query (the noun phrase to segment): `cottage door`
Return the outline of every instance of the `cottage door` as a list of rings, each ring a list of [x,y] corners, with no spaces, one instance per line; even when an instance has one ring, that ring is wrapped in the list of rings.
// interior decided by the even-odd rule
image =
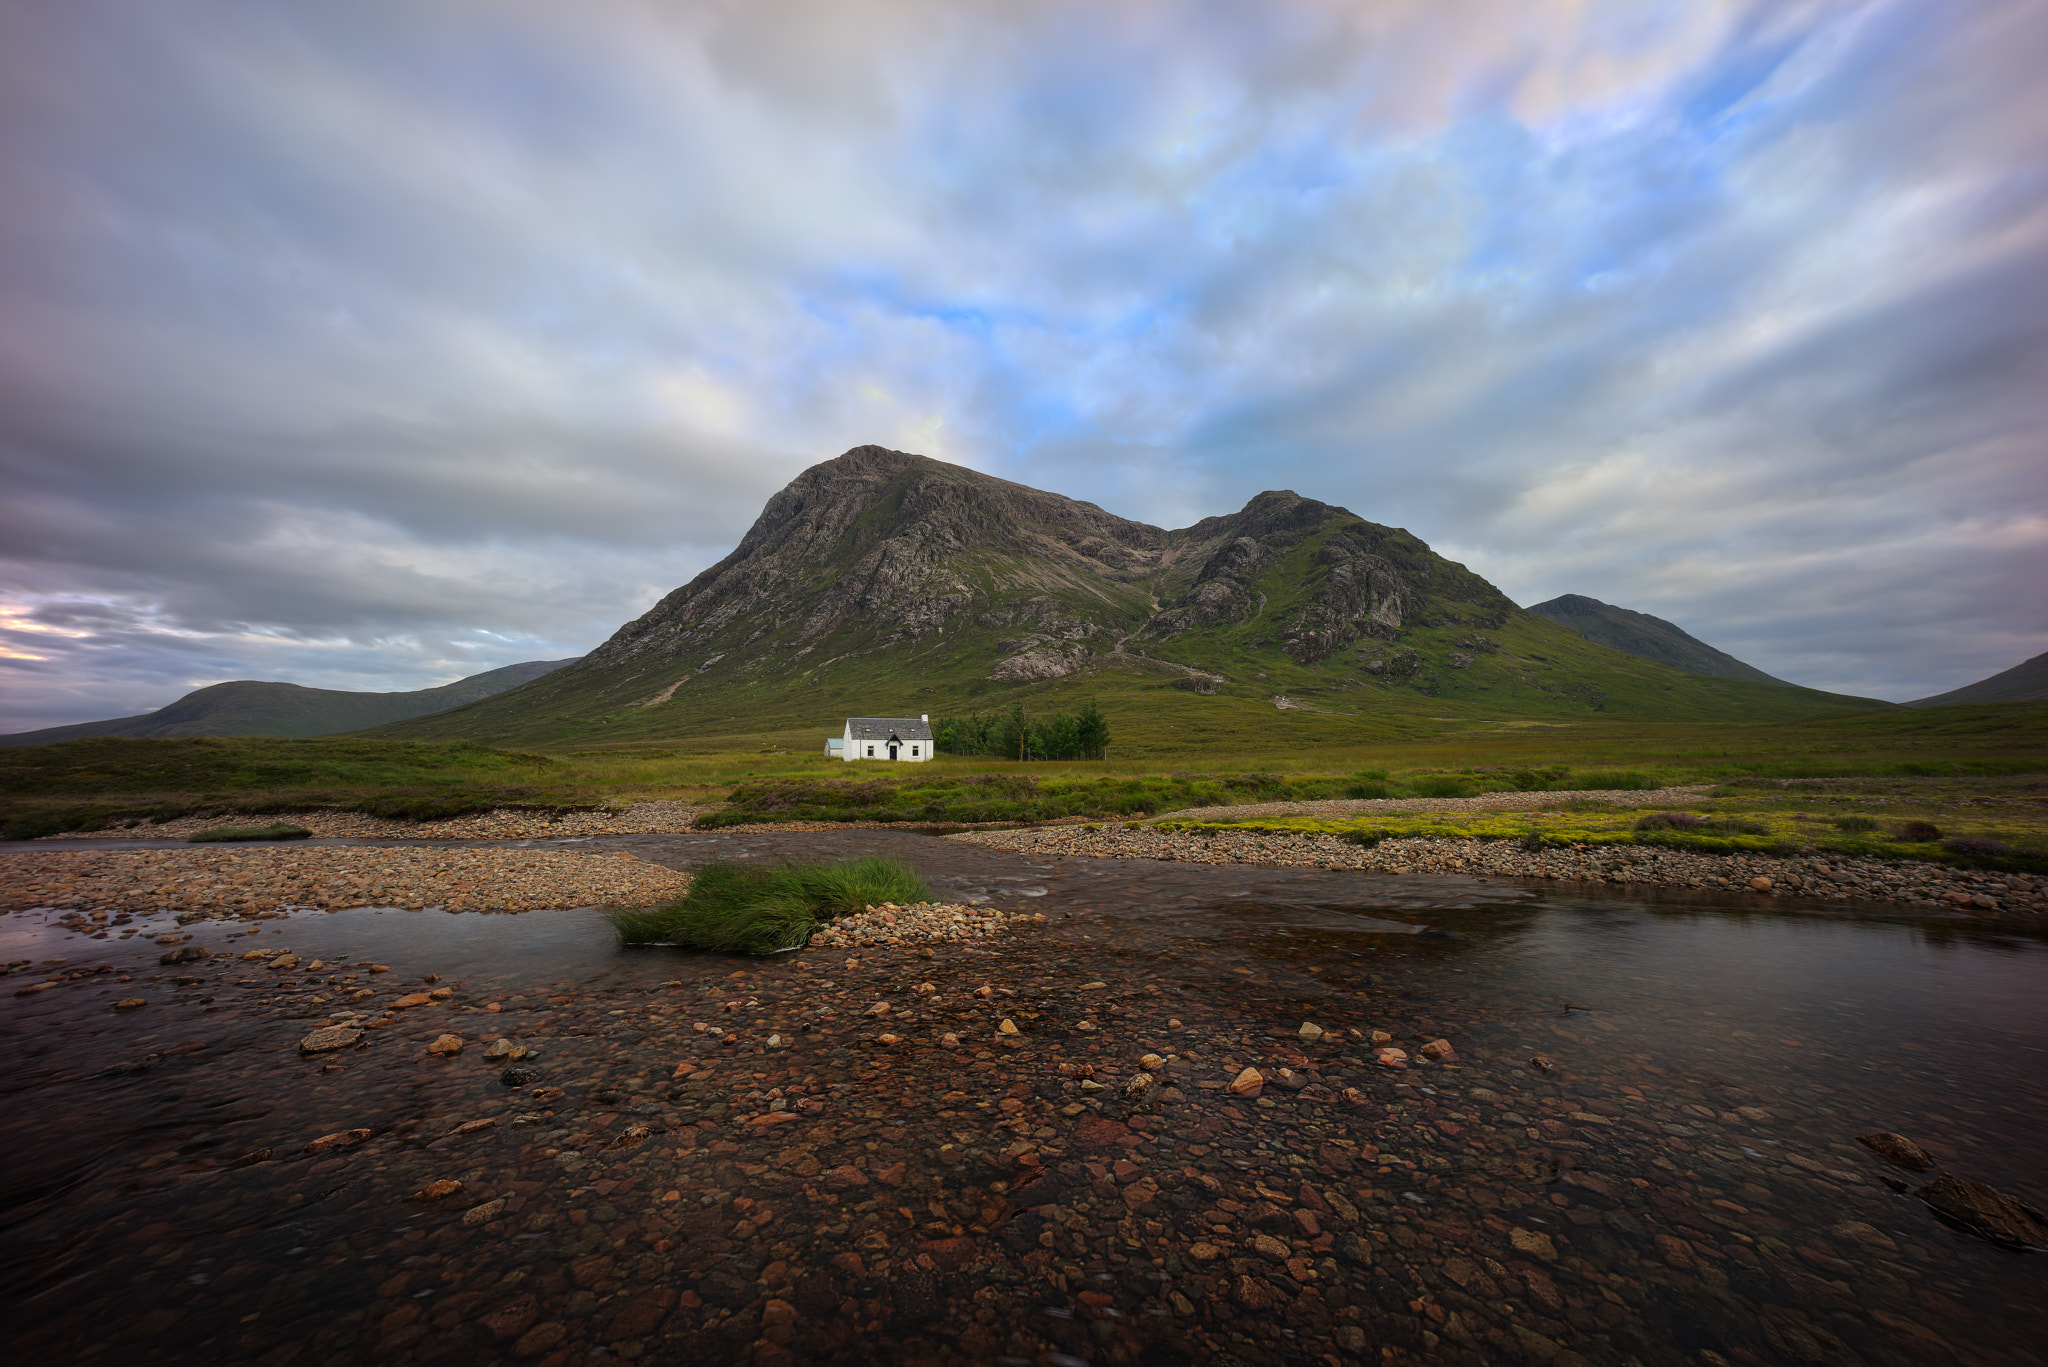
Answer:
[[[894,744],[888,745],[888,758],[892,761],[898,760],[898,746]]]

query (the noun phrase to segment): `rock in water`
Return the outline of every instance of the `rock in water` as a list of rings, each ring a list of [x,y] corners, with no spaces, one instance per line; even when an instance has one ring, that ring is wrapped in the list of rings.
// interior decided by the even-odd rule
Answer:
[[[434,1202],[461,1193],[465,1185],[458,1179],[442,1179],[430,1183],[406,1199],[417,1202]]]
[[[2048,1221],[2040,1212],[1991,1187],[1959,1179],[1945,1172],[1915,1194],[1936,1212],[1987,1239],[2006,1246],[2048,1252]]]
[[[1914,1142],[1898,1134],[1890,1132],[1876,1132],[1858,1137],[1858,1142],[1889,1161],[1905,1168],[1917,1171],[1930,1171],[1936,1167],[1935,1162]]]
[[[300,1041],[299,1048],[302,1055],[310,1056],[351,1047],[363,1037],[363,1031],[345,1027],[328,1027],[312,1031]]]
[[[542,1075],[539,1069],[531,1067],[509,1067],[500,1074],[500,1081],[504,1086],[512,1088],[527,1086],[539,1081]]]

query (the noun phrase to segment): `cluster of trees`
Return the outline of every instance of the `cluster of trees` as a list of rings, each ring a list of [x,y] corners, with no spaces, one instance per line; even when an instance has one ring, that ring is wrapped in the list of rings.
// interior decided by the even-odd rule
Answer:
[[[986,716],[976,713],[964,718],[940,718],[934,726],[936,750],[945,754],[1053,761],[1105,759],[1110,740],[1110,726],[1092,698],[1077,714],[1060,712],[1048,719],[1026,717],[1020,703],[1007,712]]]

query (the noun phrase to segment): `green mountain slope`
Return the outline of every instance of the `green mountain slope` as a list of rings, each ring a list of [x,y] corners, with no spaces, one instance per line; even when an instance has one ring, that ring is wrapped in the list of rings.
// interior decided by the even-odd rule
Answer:
[[[99,736],[139,738],[246,736],[301,738],[359,730],[481,700],[574,663],[570,660],[521,662],[426,690],[380,693],[313,689],[282,682],[234,681],[198,689],[158,711],[138,716],[0,735],[0,747],[35,745]]]
[[[2042,653],[2009,669],[1959,689],[1906,703],[1904,706],[1918,708],[1971,704],[2048,700],[2048,653]]]
[[[808,470],[771,499],[738,548],[575,665],[480,703],[379,728],[375,735],[538,744],[610,743],[816,726],[821,737],[846,717],[1070,706],[1091,695],[1127,724],[1176,729],[1186,743],[1254,738],[1262,745],[1340,734],[1354,741],[1426,733],[1430,715],[1582,716],[1592,712],[1660,718],[1768,720],[1889,704],[1737,679],[1704,678],[1605,647],[1516,606],[1490,584],[1407,533],[1283,490],[1258,495],[1241,511],[1173,532],[1118,518],[1097,507],[918,456],[863,446]]]
[[[1581,595],[1567,594],[1530,607],[1528,611],[1573,629],[1592,641],[1696,675],[1741,679],[1778,686],[1786,683],[1693,637],[1674,624],[1654,616],[1611,605]]]

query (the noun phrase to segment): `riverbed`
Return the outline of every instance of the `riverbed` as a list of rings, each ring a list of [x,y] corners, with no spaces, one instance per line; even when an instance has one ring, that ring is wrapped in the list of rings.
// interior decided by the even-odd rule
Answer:
[[[90,941],[33,912],[0,920],[0,958],[67,959],[59,987],[0,1002],[7,1167],[0,1242],[22,1360],[301,1362],[1116,1362],[1926,1363],[2040,1361],[2039,1261],[1945,1224],[1910,1193],[1932,1175],[1895,1169],[1855,1142],[1871,1130],[1903,1132],[1955,1174],[2048,1205],[2048,961],[2040,937],[1836,902],[1825,919],[1730,895],[1425,875],[1023,855],[894,831],[616,836],[598,844],[680,870],[709,858],[898,856],[922,870],[941,899],[1045,915],[997,941],[919,949],[810,950],[765,961],[616,948],[594,908],[504,914],[366,908],[186,927],[207,960],[163,966],[156,943]],[[340,1049],[302,1053],[316,1026],[383,1021]],[[1406,1068],[1381,1066],[1374,1031],[1407,1054]]]

